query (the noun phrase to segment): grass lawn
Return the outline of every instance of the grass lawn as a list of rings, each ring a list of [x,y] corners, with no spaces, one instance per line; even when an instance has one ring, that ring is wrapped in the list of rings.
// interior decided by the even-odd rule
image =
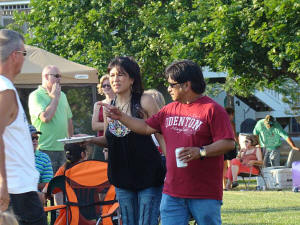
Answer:
[[[223,196],[222,217],[222,224],[225,225],[300,225],[300,192],[295,193],[290,190],[276,191],[272,190],[262,191],[255,191],[254,185],[251,184],[250,191],[243,191],[244,185],[241,183],[238,189],[233,191],[225,191]],[[194,224],[192,221],[190,224]]]
[[[284,191],[230,191],[224,192],[222,211],[222,221],[224,225],[234,224],[239,225],[272,225],[300,225],[300,193],[295,193],[289,190]]]

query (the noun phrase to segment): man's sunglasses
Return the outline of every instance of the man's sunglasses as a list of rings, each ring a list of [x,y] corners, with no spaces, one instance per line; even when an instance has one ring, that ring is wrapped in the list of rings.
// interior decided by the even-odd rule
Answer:
[[[24,57],[25,56],[27,55],[27,51],[22,51],[19,50],[15,52],[22,53]]]
[[[40,138],[37,136],[33,136],[31,137],[33,142],[33,140],[38,140]]]
[[[59,78],[63,77],[59,74],[47,74],[53,76],[58,79]]]

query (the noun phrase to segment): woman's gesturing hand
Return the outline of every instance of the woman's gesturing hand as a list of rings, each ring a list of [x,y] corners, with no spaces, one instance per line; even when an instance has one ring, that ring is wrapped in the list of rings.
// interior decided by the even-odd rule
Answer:
[[[101,102],[99,102],[96,104],[102,105],[104,110],[104,115],[112,119],[116,120],[120,120],[120,119],[122,116],[122,112],[118,107],[111,105]]]

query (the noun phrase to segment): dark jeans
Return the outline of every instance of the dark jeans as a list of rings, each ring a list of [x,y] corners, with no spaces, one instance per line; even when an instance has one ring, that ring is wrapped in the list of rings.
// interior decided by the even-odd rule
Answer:
[[[43,209],[42,204],[38,196],[37,192],[26,192],[28,193],[16,194],[10,194],[10,207],[13,211],[17,218],[19,223],[19,225],[47,225],[47,221],[45,213]]]

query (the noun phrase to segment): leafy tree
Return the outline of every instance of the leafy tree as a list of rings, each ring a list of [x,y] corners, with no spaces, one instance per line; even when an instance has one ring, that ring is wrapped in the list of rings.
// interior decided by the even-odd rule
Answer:
[[[116,55],[133,55],[141,65],[146,87],[158,87],[163,81],[161,74],[166,65],[176,59],[188,58],[198,62],[202,66],[208,66],[214,71],[226,71],[229,75],[223,88],[229,93],[247,96],[255,89],[271,88],[289,95],[290,89],[286,88],[291,80],[299,85],[300,61],[300,7],[299,0],[164,0],[158,1],[147,0],[31,0],[32,11],[28,14],[15,14],[16,24],[20,26],[27,22],[29,29],[27,43],[41,47],[74,61],[95,67],[104,75],[108,62]]]

